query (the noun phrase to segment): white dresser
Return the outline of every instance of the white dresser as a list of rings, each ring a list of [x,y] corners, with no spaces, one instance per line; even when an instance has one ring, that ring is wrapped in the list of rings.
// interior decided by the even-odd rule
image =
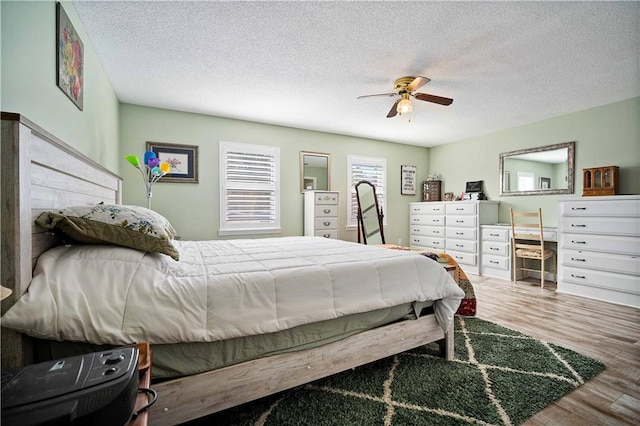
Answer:
[[[559,233],[558,252],[558,264],[559,278],[557,291],[574,294],[625,305],[640,307],[640,195],[612,196],[575,198],[559,201],[558,229]]]
[[[503,224],[499,225],[481,225],[481,247],[482,249],[480,274],[500,278],[507,280],[511,280],[512,255],[511,246],[511,229],[510,225]],[[553,242],[557,241],[557,229],[552,227],[543,227],[543,237],[545,242]],[[538,234],[538,230],[529,228],[516,228],[517,234]],[[545,279],[550,280],[554,278],[551,273],[545,273]],[[536,276],[536,273],[531,273],[531,276]]]
[[[338,211],[339,193],[334,191],[308,191],[304,193],[304,236],[318,236],[336,239],[338,238]]]
[[[480,273],[481,256],[480,225],[498,222],[498,201],[455,201],[453,202],[422,202],[410,203],[410,244],[411,248],[428,249],[446,252],[454,258],[462,267],[465,272],[476,274]]]

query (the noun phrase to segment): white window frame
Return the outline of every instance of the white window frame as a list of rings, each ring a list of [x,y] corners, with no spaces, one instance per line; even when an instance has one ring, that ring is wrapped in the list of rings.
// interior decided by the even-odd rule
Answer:
[[[280,147],[222,141],[219,143],[220,196],[220,226],[218,232],[219,236],[236,235],[272,234],[281,232],[280,183]],[[268,223],[240,222],[231,222],[227,221],[226,207],[227,205],[228,189],[243,189],[264,189],[273,191],[274,213],[274,219]],[[230,153],[272,156],[274,163],[274,179],[272,183],[254,182],[245,185],[237,182],[229,182],[227,178],[227,160]]]
[[[352,230],[357,228],[357,204],[352,203],[355,197],[355,186],[359,180],[354,179],[354,167],[359,166],[367,166],[380,167],[382,170],[381,182],[376,183],[376,193],[378,197],[379,205],[382,209],[384,215],[383,222],[383,226],[387,226],[388,217],[387,202],[387,166],[385,158],[360,156],[356,155],[347,155],[347,189],[346,194],[348,194],[347,201],[347,229]]]

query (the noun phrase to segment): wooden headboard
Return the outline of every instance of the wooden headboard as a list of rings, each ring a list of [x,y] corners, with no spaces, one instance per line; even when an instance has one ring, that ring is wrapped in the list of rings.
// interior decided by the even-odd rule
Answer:
[[[13,294],[2,302],[2,314],[26,291],[30,283],[34,264],[40,254],[61,242],[60,236],[35,225],[34,220],[43,211],[73,206],[95,204],[103,201],[107,203],[121,203],[122,178],[113,173],[44,130],[20,114],[1,112],[1,159],[0,164],[1,198],[1,260],[0,279],[2,285],[12,290]],[[31,362],[29,338],[2,328],[2,368],[6,368]]]

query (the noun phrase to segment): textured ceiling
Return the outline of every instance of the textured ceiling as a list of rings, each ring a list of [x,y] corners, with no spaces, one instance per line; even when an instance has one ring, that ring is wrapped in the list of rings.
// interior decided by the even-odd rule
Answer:
[[[120,101],[136,104],[425,146],[443,144],[605,104],[640,96],[640,2],[285,2],[75,1],[74,5]],[[379,97],[356,100],[361,95],[392,92],[396,77],[423,75],[432,81],[417,91],[455,99],[449,107],[414,100],[414,113],[389,119],[385,117],[396,98]]]

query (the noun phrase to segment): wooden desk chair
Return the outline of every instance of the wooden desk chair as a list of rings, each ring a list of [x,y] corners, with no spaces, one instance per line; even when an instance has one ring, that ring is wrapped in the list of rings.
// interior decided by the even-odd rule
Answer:
[[[545,262],[548,259],[552,259],[551,273],[553,274],[553,282],[556,282],[555,262],[556,254],[554,250],[546,248],[543,235],[542,218],[542,212],[540,207],[537,212],[514,212],[512,208],[510,209],[511,231],[511,238],[513,265],[512,271],[513,282],[517,282],[518,270],[522,271],[523,278],[527,277],[529,271],[541,272],[541,288],[544,288]],[[536,260],[540,261],[540,269],[534,269],[527,267],[526,259]]]

